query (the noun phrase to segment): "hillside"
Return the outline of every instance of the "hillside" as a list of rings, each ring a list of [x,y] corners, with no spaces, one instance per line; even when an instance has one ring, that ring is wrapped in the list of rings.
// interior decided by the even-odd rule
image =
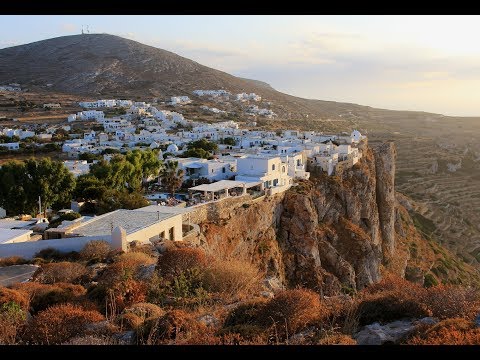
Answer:
[[[435,238],[471,263],[478,266],[480,258],[480,214],[477,210],[480,203],[480,137],[480,123],[478,118],[451,117],[416,111],[392,111],[353,104],[328,101],[304,99],[281,93],[262,81],[240,78],[202,65],[173,53],[116,36],[105,34],[84,34],[50,39],[0,50],[0,84],[18,83],[29,92],[1,94],[0,99],[0,117],[17,118],[24,123],[57,123],[65,121],[66,114],[79,111],[78,101],[111,96],[145,100],[176,95],[190,95],[193,89],[226,89],[234,92],[255,92],[271,103],[272,110],[280,116],[273,121],[260,118],[256,121],[261,129],[280,129],[293,128],[329,132],[350,131],[355,128],[368,135],[370,140],[393,140],[398,147],[397,189],[413,199],[412,208],[418,214],[433,221]],[[48,102],[61,102],[63,109],[46,112],[41,106]],[[448,164],[462,165],[458,171],[448,171]],[[24,109],[18,104],[35,103],[37,107]],[[195,102],[192,106],[196,107],[207,99],[194,98]],[[16,123],[0,120],[0,125],[12,126]],[[186,118],[190,117],[189,109],[182,109]]]
[[[37,267],[31,281],[0,286],[0,344],[43,345],[63,344],[80,345],[229,345],[252,344],[258,345],[405,344],[480,344],[480,335],[476,319],[480,303],[479,293],[467,285],[479,285],[478,272],[434,242],[421,235],[406,208],[408,199],[394,191],[394,179],[396,150],[394,144],[387,142],[371,148],[362,143],[363,158],[340,177],[314,173],[311,180],[303,180],[285,192],[265,197],[235,197],[205,204],[188,214],[188,219],[202,231],[193,231],[181,241],[160,240],[149,243],[131,242],[126,252],[111,249],[110,243],[96,240],[89,243],[79,252],[62,253],[49,248],[40,251],[30,260],[14,257],[0,259],[0,267],[34,263]]]
[[[273,109],[282,119],[307,118],[338,117],[339,114],[351,112],[366,115],[375,109],[366,106],[328,101],[303,99],[281,93],[259,81],[239,78],[202,65],[168,51],[109,34],[85,34],[60,37],[12,47],[0,50],[0,84],[18,83],[23,87],[34,90],[45,89],[51,92],[57,92],[82,95],[89,98],[101,96],[136,97],[160,97],[176,95],[190,95],[194,89],[226,89],[232,92],[254,92],[269,100],[274,102]],[[344,122],[340,117],[338,121]]]

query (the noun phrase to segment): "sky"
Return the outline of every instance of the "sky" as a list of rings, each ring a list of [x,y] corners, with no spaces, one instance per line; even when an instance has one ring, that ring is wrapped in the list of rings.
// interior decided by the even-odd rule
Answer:
[[[0,17],[0,48],[23,44],[48,38],[81,33],[81,26],[89,26],[90,33],[110,33],[168,50],[208,66],[239,76],[265,81],[278,90],[292,95],[315,99],[349,102],[381,108],[400,110],[419,110],[458,116],[480,116],[480,16],[419,15],[415,16],[239,16],[171,16],[109,16],[9,15]]]

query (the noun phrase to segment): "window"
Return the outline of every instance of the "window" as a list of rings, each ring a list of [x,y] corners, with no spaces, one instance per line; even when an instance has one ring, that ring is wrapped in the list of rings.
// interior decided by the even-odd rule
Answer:
[[[275,164],[272,164],[272,171],[276,170],[275,169]]]
[[[224,166],[222,169],[222,173],[226,173],[226,169]]]
[[[285,173],[285,166],[283,166],[282,169],[282,173]]]
[[[173,242],[174,238],[174,227],[171,227],[169,230],[169,240],[172,240]]]
[[[160,239],[165,239],[165,231],[162,231],[159,235]]]

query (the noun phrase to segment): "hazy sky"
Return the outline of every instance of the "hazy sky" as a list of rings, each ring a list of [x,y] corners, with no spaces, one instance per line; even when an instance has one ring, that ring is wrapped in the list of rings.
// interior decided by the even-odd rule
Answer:
[[[302,97],[349,102],[391,109],[431,111],[448,115],[480,116],[480,16],[0,16],[0,47],[6,47],[58,36],[80,33],[82,24],[89,25],[90,33],[111,33],[174,52],[208,66],[239,76],[261,80],[269,83],[278,90]]]

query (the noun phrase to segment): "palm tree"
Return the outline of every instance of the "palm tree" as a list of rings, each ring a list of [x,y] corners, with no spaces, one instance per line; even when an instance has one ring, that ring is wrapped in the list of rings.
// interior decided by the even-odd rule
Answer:
[[[164,165],[160,171],[159,177],[160,177],[162,185],[169,190],[173,198],[176,189],[180,188],[183,182],[184,172],[183,170],[178,168],[178,161],[169,161],[164,163]]]

